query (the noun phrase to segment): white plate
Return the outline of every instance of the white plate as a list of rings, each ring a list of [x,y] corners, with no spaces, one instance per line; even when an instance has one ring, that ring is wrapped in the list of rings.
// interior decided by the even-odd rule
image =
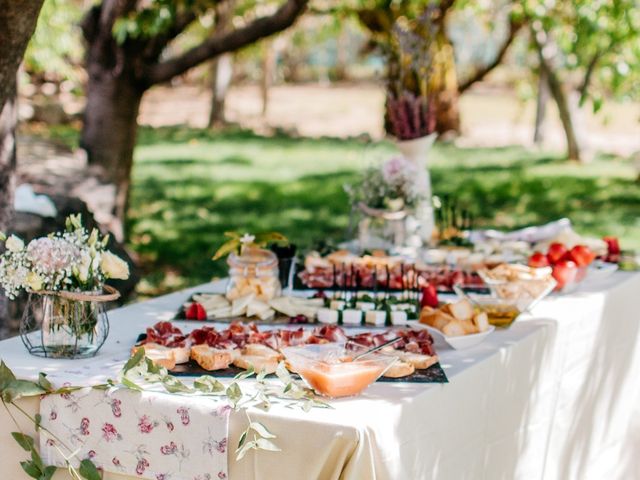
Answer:
[[[457,336],[446,336],[439,330],[424,324],[424,327],[433,335],[439,336],[444,339],[446,343],[456,350],[460,350],[470,348],[480,343],[495,330],[495,326],[491,325],[489,327],[486,331],[480,333]]]

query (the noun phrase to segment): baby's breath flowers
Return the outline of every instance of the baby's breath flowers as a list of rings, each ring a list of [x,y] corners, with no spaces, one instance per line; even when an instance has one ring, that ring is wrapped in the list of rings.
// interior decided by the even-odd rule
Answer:
[[[21,239],[14,235],[7,237],[0,233],[0,241],[4,241],[5,251],[0,257],[0,285],[4,290],[5,295],[11,299],[15,298],[21,291],[90,291],[100,289],[107,278],[126,279],[129,275],[129,265],[106,248],[109,238],[100,234],[96,228],[89,233],[82,224],[80,215],[73,215],[67,218],[65,231],[34,239],[26,245]]]

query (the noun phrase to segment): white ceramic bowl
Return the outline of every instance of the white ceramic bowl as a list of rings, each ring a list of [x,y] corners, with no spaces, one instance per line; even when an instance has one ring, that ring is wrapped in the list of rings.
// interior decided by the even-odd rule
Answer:
[[[453,349],[460,350],[470,348],[477,345],[486,339],[487,336],[494,332],[495,328],[492,324],[486,331],[478,333],[458,336],[446,336],[438,329],[425,325],[425,327],[432,335],[442,337]]]

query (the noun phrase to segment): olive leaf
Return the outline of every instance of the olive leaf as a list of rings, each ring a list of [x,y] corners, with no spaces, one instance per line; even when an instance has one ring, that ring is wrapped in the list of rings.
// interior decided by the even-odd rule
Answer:
[[[40,374],[39,372],[38,383],[40,387],[41,387],[48,392],[50,392],[53,390],[53,386],[50,381],[46,378],[47,376],[46,374],[41,372]]]
[[[45,467],[39,479],[40,480],[50,480],[53,476],[57,470],[57,466],[49,466]]]
[[[79,474],[87,480],[101,480],[101,476],[95,465],[89,459],[85,459],[81,461],[79,470]]]
[[[249,426],[249,429],[251,429],[255,431],[260,437],[269,439],[276,438],[276,435],[275,435],[269,431],[265,425],[261,423],[256,421],[252,421]]]
[[[2,389],[1,394],[2,400],[7,403],[10,403],[18,399],[25,397],[38,396],[47,392],[44,389],[34,382],[25,380],[12,380]]]
[[[8,368],[4,361],[0,361],[0,393],[7,387],[9,383],[16,380],[16,378],[12,371]]]
[[[242,392],[239,386],[235,381],[228,386],[225,393],[231,402],[234,409],[237,408],[238,403],[242,397]]]
[[[280,361],[276,369],[276,375],[281,382],[286,385],[291,384],[292,380],[292,376],[290,374],[283,361]]]
[[[233,238],[222,245],[216,252],[212,258],[215,261],[233,252],[238,252],[240,248],[241,243],[239,238]]]
[[[28,476],[39,480],[43,472],[32,462],[28,461],[21,461],[20,464],[22,468]]]
[[[255,370],[253,365],[250,364],[248,369],[243,372],[240,373],[235,376],[234,379],[241,380],[249,378],[255,374]]]
[[[142,347],[136,350],[134,355],[128,359],[124,366],[122,370],[122,374],[124,375],[132,369],[139,365],[145,357],[145,351]]]
[[[194,380],[194,388],[204,393],[216,393],[224,391],[225,389],[224,385],[219,381],[213,377],[209,375],[204,375]]]
[[[30,452],[34,447],[34,440],[32,437],[19,432],[10,432],[15,441],[26,451]]]
[[[269,440],[265,438],[260,438],[256,440],[256,442],[257,449],[258,449],[270,451],[282,451],[279,447]]]
[[[242,459],[246,454],[249,450],[256,449],[257,449],[257,441],[253,441],[247,442],[241,447],[236,450],[236,460],[238,461]]]
[[[175,377],[170,375],[166,375],[161,381],[165,389],[170,393],[182,393],[191,392],[192,390],[187,386]]]

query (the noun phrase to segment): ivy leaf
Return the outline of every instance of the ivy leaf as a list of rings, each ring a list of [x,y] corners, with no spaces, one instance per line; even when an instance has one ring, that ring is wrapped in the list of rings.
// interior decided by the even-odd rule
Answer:
[[[21,461],[20,464],[22,468],[25,472],[29,476],[35,479],[39,480],[43,472],[32,462],[28,461]]]
[[[37,432],[40,430],[41,426],[42,417],[41,414],[37,413],[34,418],[35,418],[35,431]]]
[[[224,391],[225,387],[222,383],[213,377],[209,375],[204,375],[194,380],[194,388],[204,393],[216,393]]]
[[[47,466],[43,471],[41,475],[39,480],[50,480],[57,470],[57,466]]]
[[[254,375],[255,371],[254,366],[250,364],[248,369],[245,371],[238,374],[234,377],[234,379],[241,380],[246,379]]]
[[[81,461],[79,471],[80,475],[87,480],[101,480],[101,476],[95,465],[89,459],[85,459]]]
[[[12,380],[2,391],[2,398],[7,404],[23,397],[39,396],[47,392],[34,382],[23,380]]]
[[[265,438],[260,438],[256,440],[257,448],[262,450],[273,451],[277,452],[282,450],[279,447],[269,440]]]
[[[226,394],[229,399],[232,403],[233,407],[236,408],[238,403],[242,397],[242,392],[239,386],[235,381],[226,389]]]
[[[259,422],[253,421],[249,424],[249,428],[254,430],[260,437],[269,439],[274,438],[276,438],[276,435],[275,435],[269,431],[265,425]]]
[[[10,432],[15,441],[26,451],[30,452],[34,447],[34,440],[32,437],[19,432]]]
[[[121,373],[125,374],[132,369],[140,364],[145,356],[145,352],[143,348],[138,348],[135,353],[125,364]]]
[[[38,379],[38,383],[42,388],[48,392],[54,391],[53,390],[53,386],[50,381],[46,378],[47,376],[46,374],[41,372],[39,375]]]

